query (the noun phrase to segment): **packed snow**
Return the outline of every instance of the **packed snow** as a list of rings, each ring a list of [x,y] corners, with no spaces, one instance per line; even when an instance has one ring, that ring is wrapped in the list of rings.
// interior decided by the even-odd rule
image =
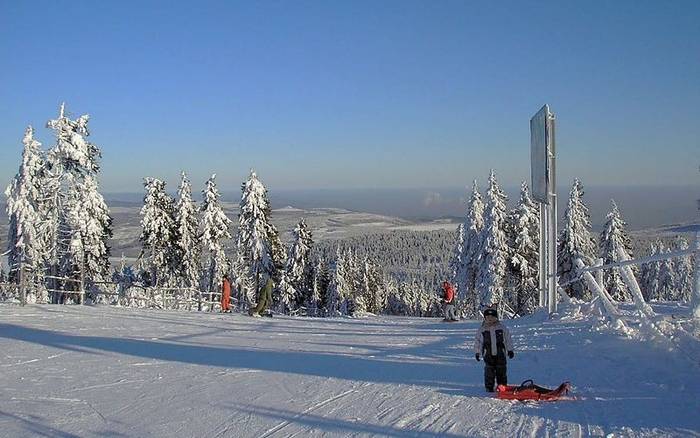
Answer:
[[[152,310],[104,306],[18,305],[4,304],[0,306],[0,435],[9,437],[60,436],[266,437],[317,436],[458,437],[471,436],[700,436],[700,355],[684,341],[697,347],[697,334],[681,342],[624,335],[589,316],[593,312],[571,312],[551,321],[541,314],[504,322],[511,330],[517,354],[507,370],[511,384],[530,378],[541,385],[555,386],[565,380],[572,381],[574,400],[545,403],[526,403],[498,400],[483,391],[483,364],[473,359],[472,343],[478,321],[442,322],[438,319],[374,316],[359,318],[251,318],[244,315]],[[688,314],[687,306],[655,305],[653,310],[671,322]]]

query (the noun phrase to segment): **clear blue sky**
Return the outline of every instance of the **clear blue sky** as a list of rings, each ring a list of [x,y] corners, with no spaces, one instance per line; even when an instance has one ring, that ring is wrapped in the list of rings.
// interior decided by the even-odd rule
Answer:
[[[187,170],[199,189],[207,175],[216,171],[223,190],[236,190],[252,166],[271,189],[334,187],[433,187],[468,186],[472,178],[486,179],[489,167],[496,168],[505,186],[529,177],[529,118],[544,103],[550,104],[558,119],[559,178],[562,185],[577,175],[588,185],[697,185],[700,160],[700,1],[502,2],[450,1],[388,1],[160,2],[0,1],[0,6],[0,179],[8,183],[18,166],[24,127],[33,123],[43,144],[51,144],[51,132],[43,126],[64,99],[72,115],[91,114],[91,139],[103,149],[102,185],[105,191],[140,191],[143,176],[165,177],[173,188],[180,170]]]

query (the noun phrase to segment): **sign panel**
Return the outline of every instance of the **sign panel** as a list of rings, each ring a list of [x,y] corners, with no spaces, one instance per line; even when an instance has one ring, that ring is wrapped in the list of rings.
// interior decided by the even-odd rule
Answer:
[[[549,181],[548,136],[547,131],[550,113],[548,105],[544,105],[530,120],[531,146],[531,190],[533,199],[540,203],[549,204]]]

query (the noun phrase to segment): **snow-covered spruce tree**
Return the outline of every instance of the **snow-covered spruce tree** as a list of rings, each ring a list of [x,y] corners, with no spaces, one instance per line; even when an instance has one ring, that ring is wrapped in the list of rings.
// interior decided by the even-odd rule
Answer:
[[[642,267],[641,282],[640,286],[644,295],[645,300],[657,300],[659,295],[659,275],[660,263],[659,261],[643,263]],[[649,256],[654,256],[659,254],[659,247],[657,243],[653,242],[650,244]]]
[[[315,316],[322,316],[327,307],[328,297],[328,288],[330,281],[330,276],[327,261],[323,258],[318,258],[314,270],[314,276],[312,298],[309,310],[309,314]]]
[[[479,317],[481,296],[476,286],[476,280],[481,260],[481,235],[484,225],[484,204],[475,179],[472,188],[472,193],[469,201],[466,220],[464,226],[464,237],[462,261],[455,280],[457,287],[459,305],[462,313],[466,316],[472,318]]]
[[[421,316],[420,314],[421,308],[424,304],[421,299],[421,288],[414,279],[412,281],[403,284],[403,290],[401,295],[408,307],[408,316]]]
[[[189,297],[197,299],[199,295],[192,290],[200,290],[201,252],[201,241],[199,233],[199,226],[198,209],[192,197],[192,189],[191,184],[185,173],[182,171],[180,185],[178,191],[178,197],[175,206],[176,250],[176,267],[181,287],[190,288]]]
[[[672,260],[673,269],[676,275],[676,284],[674,288],[676,292],[676,297],[679,301],[688,302],[690,299],[692,291],[693,271],[693,264],[690,256],[686,256],[682,257],[677,257]],[[680,251],[687,250],[689,247],[687,240],[680,236],[677,236],[673,242],[673,251]]]
[[[631,258],[633,258],[629,236],[626,230],[626,225],[614,200],[611,200],[611,211],[606,215],[606,220],[600,235],[600,254],[603,259],[603,264],[609,264],[618,262],[618,249],[620,248]],[[610,269],[604,271],[604,286],[613,298],[618,301],[631,301],[631,295],[618,269]]]
[[[109,298],[99,294],[99,289],[95,281],[106,281],[109,277],[110,266],[109,261],[109,248],[106,243],[108,238],[112,237],[112,219],[103,196],[99,192],[97,182],[92,174],[85,174],[82,183],[75,185],[75,189],[69,193],[68,212],[68,223],[73,232],[71,243],[71,253],[77,256],[73,261],[74,266],[80,266],[85,275],[84,286],[92,302],[109,303]]]
[[[506,271],[506,260],[508,252],[505,230],[506,209],[507,197],[498,184],[494,171],[491,170],[489,178],[484,216],[484,226],[482,232],[479,269],[477,279],[477,288],[483,295],[483,299],[479,301],[488,305],[499,303],[503,300],[503,284]]]
[[[363,281],[362,266],[356,255],[352,250],[347,249],[343,258],[343,269],[348,286],[348,290],[345,296],[345,306],[348,315],[354,315],[357,313],[366,312],[366,307],[365,296],[363,288]]]
[[[352,281],[348,273],[345,256],[338,247],[336,254],[336,259],[332,268],[332,272],[329,285],[327,290],[326,311],[329,316],[348,315],[347,303],[348,299],[352,292]]]
[[[278,293],[278,300],[277,307],[279,312],[286,314],[292,313],[297,307],[297,299],[296,301],[297,292],[295,288],[293,287],[288,275],[288,273],[285,269],[280,276],[279,282],[276,288]]]
[[[98,147],[86,139],[90,134],[88,128],[89,115],[84,115],[73,121],[65,115],[65,105],[61,104],[58,118],[47,122],[47,126],[55,132],[56,144],[49,152],[45,167],[47,184],[54,193],[44,191],[46,207],[45,211],[46,229],[45,236],[55,241],[49,253],[53,263],[52,273],[61,277],[80,278],[85,285],[91,287],[90,292],[95,299],[97,291],[95,282],[102,280],[108,275],[110,251],[107,242],[111,236],[111,219],[105,202],[99,191],[97,179],[100,168],[99,161],[101,153]],[[77,282],[66,281],[62,288],[77,290]],[[88,212],[79,212],[84,206],[80,202],[89,202]]]
[[[74,121],[69,119],[65,114],[65,104],[62,104],[59,110],[59,118],[47,122],[47,126],[55,131],[57,140],[56,144],[52,150],[54,154],[60,157],[61,165],[63,171],[76,175],[95,174],[100,170],[99,161],[101,153],[98,147],[85,139],[89,134],[88,127],[89,115],[83,115]]]
[[[391,276],[384,279],[387,301],[384,312],[389,315],[406,315],[407,307],[400,296],[399,291],[399,285]]]
[[[678,299],[678,291],[675,289],[678,282],[676,273],[674,269],[672,260],[667,258],[659,261],[658,288],[658,299],[662,301],[673,301]],[[671,251],[661,242],[658,242],[659,254],[666,254]]]
[[[538,305],[539,233],[539,210],[530,197],[527,183],[523,182],[521,186],[520,197],[517,207],[510,212],[507,218],[507,231],[510,253],[508,267],[510,283],[509,305],[519,315],[532,313]]]
[[[175,281],[173,263],[177,249],[175,243],[177,230],[175,226],[174,211],[174,200],[165,192],[165,183],[159,179],[147,177],[144,181],[144,185],[146,192],[144,199],[144,204],[141,210],[142,217],[141,221],[142,231],[140,238],[142,248],[139,258],[142,270],[147,274],[148,284],[152,286],[168,286]]]
[[[232,281],[232,293],[235,294],[235,300],[238,304],[239,310],[243,310],[250,304],[249,291],[254,290],[254,283],[250,271],[248,267],[248,263],[243,253],[236,250],[232,265],[232,272],[233,276]]]
[[[271,276],[279,281],[279,275],[285,259],[284,250],[277,230],[270,220],[271,210],[266,188],[258,178],[255,172],[251,170],[249,178],[242,185],[242,195],[240,203],[239,225],[236,243],[236,248],[240,261],[237,273],[237,284],[251,284],[246,291],[246,300],[249,304],[255,301],[255,294],[261,286],[260,279],[261,275]]]
[[[581,258],[585,265],[591,265],[597,252],[596,243],[591,233],[591,224],[588,209],[583,200],[584,192],[582,183],[576,178],[571,189],[565,213],[562,229],[559,235],[557,253],[559,282],[564,283],[578,276],[574,263],[576,258]],[[583,281],[577,281],[565,287],[565,291],[572,297],[587,300],[591,298],[591,294]]]
[[[387,301],[385,290],[384,276],[380,265],[370,260],[366,257],[364,262],[363,277],[363,287],[366,295],[367,311],[371,313],[378,314],[384,311]]]
[[[68,235],[66,220],[66,209],[63,208],[65,195],[61,189],[62,172],[59,158],[52,150],[45,155],[43,170],[41,174],[41,191],[40,216],[42,220],[42,225],[38,230],[38,236],[44,251],[42,255],[43,272],[54,277],[59,276],[59,268],[61,256],[65,251],[62,237]],[[55,290],[59,288],[60,283],[55,277],[45,281],[46,287]],[[54,292],[51,298],[54,303],[58,302],[59,295]]]
[[[461,296],[464,291],[460,291],[460,283],[464,284],[466,282],[465,278],[464,267],[465,262],[464,257],[465,224],[459,224],[455,233],[454,246],[450,262],[449,269],[452,284],[456,286],[458,291],[458,296]]]
[[[203,191],[202,218],[202,231],[201,242],[205,260],[205,265],[206,270],[202,281],[204,288],[208,293],[208,301],[212,302],[215,294],[221,290],[223,275],[229,271],[229,261],[225,253],[224,246],[225,241],[232,238],[229,230],[232,222],[225,214],[220,202],[220,195],[215,180],[215,173],[207,181]],[[210,304],[209,310],[213,310],[214,305]]]
[[[302,217],[293,231],[293,241],[288,255],[285,272],[288,280],[294,292],[293,307],[308,307],[310,301],[313,288],[313,267],[311,263],[311,254],[313,242],[312,234],[305,221]]]
[[[408,284],[401,282],[396,285],[392,284],[393,281],[389,283],[388,294],[387,313],[391,315],[396,315],[407,316],[411,314],[412,308],[412,303],[409,302]]]
[[[27,288],[29,301],[37,301],[34,291],[42,276],[43,247],[39,231],[42,225],[41,210],[42,194],[40,185],[43,162],[40,148],[41,144],[33,138],[33,129],[30,125],[26,130],[23,140],[24,148],[19,171],[5,191],[7,199],[6,208],[9,219],[8,236],[8,252],[9,278],[11,282],[19,283],[21,278]]]

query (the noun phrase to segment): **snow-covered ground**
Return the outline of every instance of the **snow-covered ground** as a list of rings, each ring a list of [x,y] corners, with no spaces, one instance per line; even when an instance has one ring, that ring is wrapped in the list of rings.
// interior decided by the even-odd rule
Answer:
[[[580,400],[536,404],[496,400],[482,391],[482,363],[474,362],[471,344],[477,322],[467,321],[449,324],[433,319],[383,317],[355,319],[253,318],[237,314],[227,315],[79,306],[30,306],[0,305],[0,436],[28,436],[297,437],[316,436],[454,437],[470,436],[700,436],[700,365],[695,356],[659,344],[621,337],[610,330],[591,330],[591,321],[573,318],[547,321],[534,317],[508,322],[518,351],[508,370],[511,383],[530,378],[541,384],[553,386],[570,379]],[[681,310],[667,307],[666,313]]]

